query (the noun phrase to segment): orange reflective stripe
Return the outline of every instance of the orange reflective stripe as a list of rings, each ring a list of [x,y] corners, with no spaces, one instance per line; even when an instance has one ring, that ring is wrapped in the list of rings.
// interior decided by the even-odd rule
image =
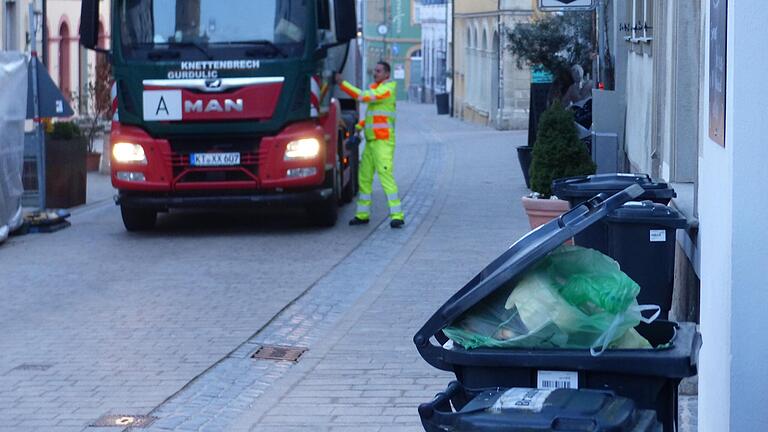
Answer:
[[[390,97],[391,96],[391,92],[390,91],[386,91],[385,93],[377,95],[376,98],[378,100],[386,99]]]
[[[387,116],[375,115],[373,117],[373,123],[378,124],[387,124],[388,120],[388,118]]]
[[[354,98],[358,98],[360,94],[360,90],[348,83],[347,81],[343,81],[340,85],[340,88],[347,94],[351,97]]]
[[[374,134],[376,139],[385,140],[390,138],[390,132],[388,128],[383,128],[379,129],[374,129]]]

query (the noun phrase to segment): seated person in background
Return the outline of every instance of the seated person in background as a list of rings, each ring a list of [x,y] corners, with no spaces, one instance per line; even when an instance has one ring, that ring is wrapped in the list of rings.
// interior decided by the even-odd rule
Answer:
[[[573,79],[574,83],[570,86],[561,100],[563,106],[567,107],[573,104],[578,104],[586,99],[590,98],[593,85],[593,80],[584,80],[584,76],[583,68],[578,65],[571,66],[571,76]]]

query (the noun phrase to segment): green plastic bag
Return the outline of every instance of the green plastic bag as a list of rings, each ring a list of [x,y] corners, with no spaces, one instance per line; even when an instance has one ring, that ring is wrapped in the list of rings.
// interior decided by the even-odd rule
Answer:
[[[517,283],[484,300],[443,331],[447,336],[465,348],[491,347],[504,348],[590,348],[593,355],[598,355],[608,348],[652,348],[633,328],[641,322],[652,322],[658,316],[659,306],[638,306],[636,299],[640,287],[619,269],[619,263],[597,251],[576,246],[564,245],[551,253],[523,275]],[[656,315],[646,320],[640,312],[656,309]]]

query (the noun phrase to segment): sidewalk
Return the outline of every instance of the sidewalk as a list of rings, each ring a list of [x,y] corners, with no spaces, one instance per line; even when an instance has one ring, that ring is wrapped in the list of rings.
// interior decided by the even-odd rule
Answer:
[[[466,124],[450,118],[433,116],[432,106],[410,106],[402,111],[423,127],[422,139],[438,142],[444,153],[438,176],[440,185],[431,210],[412,237],[385,269],[374,285],[319,345],[311,347],[298,364],[270,387],[235,424],[232,430],[287,432],[301,431],[356,432],[402,432],[423,430],[417,412],[418,405],[431,399],[454,379],[452,374],[433,369],[420,358],[412,342],[413,335],[443,302],[507,247],[530,229],[519,199],[527,192],[517,163],[515,147],[526,143],[526,133],[518,131],[501,132]],[[683,424],[682,431],[695,431],[695,398],[681,401],[683,423],[694,422],[693,429]]]
[[[96,171],[98,172],[89,172],[87,175],[86,198],[85,206],[87,206],[110,200],[112,200],[116,192],[111,183],[111,179],[109,173],[103,173]]]
[[[89,205],[106,200],[111,200],[117,191],[112,187],[111,183],[109,163],[109,154],[105,154],[104,149],[104,140],[107,137],[100,137],[95,140],[94,145],[94,150],[102,154],[99,170],[95,172],[89,172],[87,180],[86,201],[86,205]]]

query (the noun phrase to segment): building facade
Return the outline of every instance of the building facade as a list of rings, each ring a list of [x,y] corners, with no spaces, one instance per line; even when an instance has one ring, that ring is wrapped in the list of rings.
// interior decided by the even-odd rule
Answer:
[[[530,81],[530,70],[517,68],[515,59],[506,49],[506,32],[520,23],[529,21],[534,13],[533,3],[529,0],[455,0],[453,4],[454,27],[453,32],[453,114],[467,121],[493,126],[500,129],[526,129],[528,120]]]
[[[391,78],[398,82],[398,99],[423,100],[422,81],[422,69],[423,63],[421,45],[420,3],[416,0],[371,0],[361,2],[364,71],[363,80],[366,85],[372,83],[372,72],[377,62],[383,60],[388,62],[392,68]]]
[[[421,14],[422,36],[422,47],[423,69],[422,84],[424,91],[424,102],[433,102],[435,94],[446,92],[447,65],[448,51],[447,34],[448,13],[447,0],[422,0]]]
[[[29,31],[29,5],[34,3],[37,17],[37,55],[45,65],[49,74],[77,113],[85,114],[89,109],[87,98],[89,83],[93,84],[98,67],[106,67],[106,61],[95,53],[82,48],[79,43],[80,0],[46,0],[45,5],[45,23],[43,23],[43,6],[41,1],[19,0],[6,0],[0,3],[2,20],[0,20],[0,45],[3,50],[29,52],[32,46],[26,38]],[[105,48],[109,47],[110,31],[110,0],[101,0],[100,45]]]

